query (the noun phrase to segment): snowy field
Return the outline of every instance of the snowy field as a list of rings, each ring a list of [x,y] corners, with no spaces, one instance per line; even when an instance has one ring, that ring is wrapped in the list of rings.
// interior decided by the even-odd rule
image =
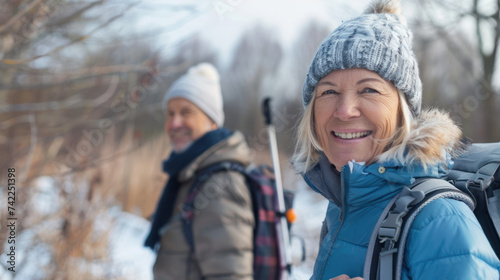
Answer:
[[[112,228],[109,234],[110,238],[110,245],[108,249],[109,259],[103,262],[85,263],[85,269],[92,275],[100,279],[133,279],[152,280],[152,266],[156,257],[152,251],[142,246],[150,225],[148,221],[135,215],[121,211],[117,206],[108,210],[105,217],[100,217],[95,228],[105,228],[112,224]],[[309,279],[311,274],[315,256],[318,249],[318,238],[322,220],[327,206],[327,202],[308,188],[303,181],[298,181],[294,207],[298,215],[298,220],[292,227],[292,234],[302,237],[305,241],[306,253],[306,262],[300,262],[301,250],[300,244],[296,239],[292,241],[294,265],[292,272],[292,279],[301,280]],[[33,244],[32,240],[39,231],[48,231],[57,226],[57,221],[47,220],[46,222],[24,231],[16,237],[16,263],[18,272],[14,273],[7,270],[7,257],[4,253],[0,258],[0,280],[32,280],[45,279],[44,267],[50,264],[50,248],[44,244]],[[54,181],[48,177],[41,177],[36,182],[37,195],[33,201],[37,206],[38,211],[49,213],[59,210],[59,197],[56,192],[56,188],[50,184]],[[7,242],[4,248],[8,249]],[[1,194],[0,199],[4,199]]]

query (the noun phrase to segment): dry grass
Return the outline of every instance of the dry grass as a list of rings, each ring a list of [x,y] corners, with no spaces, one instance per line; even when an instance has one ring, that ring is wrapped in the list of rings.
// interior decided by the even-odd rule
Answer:
[[[17,248],[18,254],[22,252],[24,256],[23,260],[18,259],[16,273],[27,272],[36,268],[34,272],[27,275],[27,279],[50,279],[92,279],[96,280],[107,279],[122,279],[108,255],[111,239],[110,232],[113,227],[114,217],[110,210],[113,206],[121,205],[124,210],[146,217],[153,212],[159,195],[167,177],[161,172],[161,163],[168,153],[165,139],[161,137],[139,147],[137,139],[129,137],[131,132],[124,136],[117,146],[113,133],[106,136],[100,147],[96,148],[92,158],[84,159],[76,170],[61,166],[61,159],[57,165],[49,159],[68,143],[48,151],[46,146],[40,145],[34,150],[33,163],[27,175],[28,180],[17,186],[16,216],[20,218],[17,229],[17,238],[23,237],[23,244]],[[41,174],[49,174],[53,180],[47,189],[37,187],[37,177]],[[26,172],[26,155],[11,165],[18,170],[16,176]],[[0,226],[0,242],[5,245],[6,228]],[[0,211],[0,218],[6,220],[5,211]],[[47,205],[44,211],[40,211],[40,203]],[[0,252],[3,256],[5,247],[1,246]],[[45,262],[40,261],[40,256],[44,256]],[[2,263],[5,270],[7,265]]]
[[[138,140],[134,138],[131,129],[118,142],[113,134],[108,135],[104,140],[98,154],[80,164],[81,169],[73,174],[89,184],[88,199],[92,199],[96,196],[100,199],[107,199],[121,206],[123,210],[143,217],[149,217],[154,211],[157,199],[160,195],[167,178],[161,167],[162,161],[168,156],[169,150],[167,139],[163,136],[157,137],[141,145]],[[62,168],[62,174],[67,171]]]
[[[111,193],[122,206],[125,211],[144,217],[148,217],[154,212],[157,202],[167,178],[166,174],[162,170],[162,162],[168,155],[169,149],[165,137],[158,137],[139,148],[133,150],[125,156],[117,158],[116,160],[107,162],[95,170],[95,174],[91,181],[95,182],[99,182],[99,188],[112,186],[113,190]],[[119,146],[117,150],[130,150],[131,143],[124,142]]]
[[[46,279],[117,279],[121,277],[114,273],[109,254],[110,231],[113,227],[113,217],[109,213],[109,209],[117,205],[125,211],[147,218],[154,212],[159,197],[168,176],[161,171],[161,163],[169,154],[168,142],[165,136],[160,136],[141,145],[133,136],[132,131],[128,131],[118,142],[113,134],[107,135],[102,144],[91,157],[83,160],[77,169],[61,168],[60,164],[55,165],[51,163],[60,148],[64,148],[68,143],[52,142],[51,147],[39,146],[34,152],[33,163],[28,178],[33,178],[41,174],[50,174],[54,178],[52,194],[56,197],[60,207],[54,212],[48,214],[38,211],[32,200],[37,198],[38,192],[33,183],[27,183],[18,191],[24,198],[18,202],[19,213],[23,218],[23,224],[19,228],[19,233],[31,231],[35,233],[26,245],[35,248],[41,244],[46,244],[50,260],[43,268]],[[287,155],[280,154],[281,167],[284,187],[295,191],[298,178],[290,168]],[[251,159],[253,163],[272,165],[269,150],[254,150]],[[38,255],[37,251],[26,250],[27,260]],[[91,272],[97,264],[101,268],[99,273]],[[6,236],[3,231],[1,237]],[[38,262],[33,259],[29,262]],[[0,213],[1,219],[5,217]]]

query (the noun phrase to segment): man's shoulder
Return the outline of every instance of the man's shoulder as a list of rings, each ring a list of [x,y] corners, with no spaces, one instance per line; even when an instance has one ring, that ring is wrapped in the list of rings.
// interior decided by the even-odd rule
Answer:
[[[209,208],[213,210],[207,212],[218,212],[222,209],[233,209],[230,211],[242,211],[239,209],[250,207],[252,204],[252,200],[249,188],[246,181],[245,175],[238,171],[228,170],[230,171],[223,171],[210,175],[200,188],[196,195],[195,201],[195,205],[207,204],[207,209]]]
[[[205,185],[213,185],[226,186],[245,187],[246,189],[247,184],[246,180],[246,176],[243,172],[236,170],[223,170],[225,171],[220,171],[210,175],[208,177],[203,183]]]

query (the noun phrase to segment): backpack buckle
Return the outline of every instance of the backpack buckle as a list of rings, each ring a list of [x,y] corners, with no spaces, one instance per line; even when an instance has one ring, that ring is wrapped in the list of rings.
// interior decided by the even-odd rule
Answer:
[[[482,191],[486,190],[493,182],[495,179],[494,175],[497,171],[499,167],[499,164],[495,162],[491,163],[489,163],[481,167],[475,174],[472,178],[472,179],[467,182],[468,185],[471,185],[478,188]]]
[[[389,213],[386,219],[382,223],[379,229],[378,235],[381,243],[385,243],[387,241],[392,241],[388,248],[392,249],[394,243],[398,241],[401,230],[403,223],[403,219],[409,211],[409,206],[414,205],[418,203],[424,199],[425,195],[422,191],[411,190],[410,188],[404,187],[401,193],[399,198],[395,201],[393,209]]]
[[[489,176],[484,174],[476,173],[476,174],[475,178],[469,181],[468,184],[470,186],[476,187],[480,189],[482,191],[486,190],[491,184],[494,180],[494,176]]]

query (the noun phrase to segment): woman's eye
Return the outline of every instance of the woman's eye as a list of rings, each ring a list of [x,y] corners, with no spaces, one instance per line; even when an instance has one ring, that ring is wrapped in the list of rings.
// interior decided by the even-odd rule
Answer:
[[[380,93],[376,90],[371,88],[366,88],[362,90],[362,93]]]
[[[339,93],[333,90],[327,90],[323,92],[322,95],[329,94],[337,94]]]

